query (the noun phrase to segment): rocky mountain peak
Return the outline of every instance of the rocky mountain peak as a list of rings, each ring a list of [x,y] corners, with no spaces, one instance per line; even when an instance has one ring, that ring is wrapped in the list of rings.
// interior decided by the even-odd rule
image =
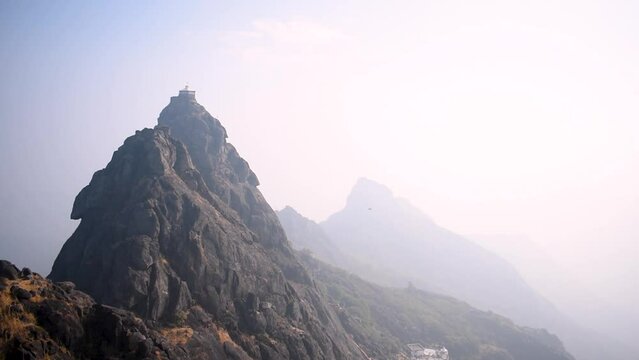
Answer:
[[[289,216],[293,217],[307,219],[296,210],[292,207],[288,205],[285,206],[285,207],[278,211],[279,216],[280,215]]]
[[[365,178],[359,178],[348,197],[347,202],[347,207],[358,208],[372,208],[376,206],[382,206],[387,204],[393,202],[394,198],[391,190],[385,186],[372,180]]]
[[[183,89],[178,96],[172,97],[170,103],[162,111],[158,119],[158,125],[169,127],[173,137],[183,142],[191,151],[198,166],[206,176],[210,175],[207,182],[212,184],[215,177],[219,177],[233,184],[246,183],[252,186],[258,186],[259,182],[256,176],[250,168],[247,162],[241,158],[234,147],[226,141],[227,133],[220,121],[209,114],[204,107],[197,102],[194,97],[187,96]],[[220,170],[220,165],[227,165]]]
[[[158,127],[168,127],[171,132],[171,136],[183,143],[190,154],[194,164],[202,176],[209,189],[224,202],[239,214],[249,228],[262,243],[272,246],[282,246],[286,241],[286,237],[278,222],[276,214],[266,201],[257,187],[259,183],[258,179],[245,160],[240,156],[235,147],[226,141],[227,133],[220,121],[209,114],[204,107],[197,103],[194,98],[185,98],[181,95],[172,98],[168,106],[163,109],[158,119]]]
[[[150,321],[168,324],[185,324],[194,333],[192,347],[201,349],[201,342],[217,338],[231,358],[300,358],[344,359],[361,357],[291,248],[275,214],[257,188],[257,178],[232,145],[226,142],[226,130],[191,95],[180,92],[161,113],[155,129],[145,129],[126,139],[105,168],[96,172],[89,185],[82,190],[75,200],[71,218],[81,219],[80,225],[63,247],[54,264],[50,277],[53,281],[72,281],[99,302],[132,311]],[[227,335],[212,334],[211,322]]]

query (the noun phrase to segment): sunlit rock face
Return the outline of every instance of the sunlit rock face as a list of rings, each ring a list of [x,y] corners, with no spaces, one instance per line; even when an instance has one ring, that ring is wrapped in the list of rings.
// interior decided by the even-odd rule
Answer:
[[[227,355],[235,358],[356,359],[362,356],[347,335],[291,249],[275,214],[256,187],[259,182],[247,163],[226,140],[226,130],[191,96],[183,96],[182,91],[161,113],[157,128],[137,131],[116,151],[107,167],[95,173],[90,183],[76,198],[71,218],[82,219],[79,227],[66,243],[55,262],[50,278],[57,281],[70,280],[100,302],[132,311],[148,320],[160,323],[184,324],[196,332],[184,346],[197,354],[203,342],[212,337],[223,347]],[[212,325],[219,330],[213,334]]]

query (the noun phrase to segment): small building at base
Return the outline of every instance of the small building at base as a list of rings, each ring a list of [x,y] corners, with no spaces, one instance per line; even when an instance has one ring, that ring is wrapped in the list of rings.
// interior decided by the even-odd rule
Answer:
[[[433,348],[427,348],[422,345],[418,343],[413,343],[411,344],[406,344],[409,350],[410,360],[449,360],[449,356],[448,351],[445,347],[441,346]]]

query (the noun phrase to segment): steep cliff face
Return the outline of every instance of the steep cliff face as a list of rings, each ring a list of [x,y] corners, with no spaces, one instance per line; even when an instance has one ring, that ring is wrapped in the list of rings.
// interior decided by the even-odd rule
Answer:
[[[245,225],[256,234],[261,243],[270,247],[279,247],[283,251],[287,251],[286,237],[277,219],[276,215],[257,188],[259,182],[257,177],[244,159],[240,157],[236,149],[230,144],[226,142],[227,134],[223,126],[191,97],[179,96],[172,98],[170,103],[161,113],[158,120],[159,126],[165,126],[171,128],[171,135],[185,145],[192,157],[193,162],[203,177],[209,189],[232,208],[242,219]]]
[[[54,264],[50,278],[56,281],[71,280],[99,302],[133,311],[148,320],[163,324],[176,324],[195,317],[203,321],[189,321],[188,325],[198,334],[211,335],[210,320],[231,337],[213,334],[229,356],[237,358],[356,359],[361,355],[323,299],[306,271],[294,255],[274,213],[256,188],[257,178],[232,146],[226,142],[226,130],[192,98],[174,97],[161,114],[158,127],[137,132],[116,151],[106,168],[95,173],[89,185],[80,192],[74,204],[72,218],[81,220],[79,227],[65,244]]]

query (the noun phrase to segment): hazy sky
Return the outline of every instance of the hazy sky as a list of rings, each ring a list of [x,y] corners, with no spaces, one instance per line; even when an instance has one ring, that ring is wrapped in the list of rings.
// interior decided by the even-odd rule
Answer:
[[[4,1],[0,3],[0,160],[1,170],[0,257],[47,272],[56,253],[78,223],[68,220],[74,197],[97,170],[105,166],[114,150],[137,129],[154,126],[160,111],[187,81],[197,92],[198,101],[225,124],[232,142],[260,177],[262,191],[275,209],[288,204],[317,221],[342,207],[350,188],[361,175],[377,180],[413,202],[441,224],[457,232],[477,234],[525,234],[551,254],[569,275],[609,300],[629,307],[638,302],[639,246],[639,2],[627,1],[339,1],[218,2],[130,1],[115,2],[63,1]]]

